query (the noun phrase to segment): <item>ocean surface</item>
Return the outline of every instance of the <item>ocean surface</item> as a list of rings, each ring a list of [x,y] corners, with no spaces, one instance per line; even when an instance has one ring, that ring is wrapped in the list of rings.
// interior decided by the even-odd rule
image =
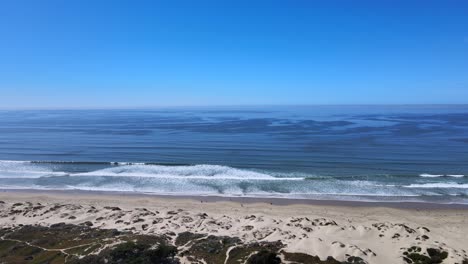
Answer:
[[[440,106],[326,106],[181,108],[129,110],[56,110],[0,111],[0,189],[34,189],[111,191],[177,195],[201,195],[381,201],[422,201],[444,203],[468,203],[468,106]]]

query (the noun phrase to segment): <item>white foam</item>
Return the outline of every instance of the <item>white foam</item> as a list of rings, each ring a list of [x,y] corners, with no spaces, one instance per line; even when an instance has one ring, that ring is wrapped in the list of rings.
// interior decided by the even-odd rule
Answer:
[[[32,163],[29,161],[24,161],[8,160],[0,160],[0,164],[4,163],[9,164],[14,163],[18,164],[19,163]]]
[[[442,177],[445,175],[437,174],[430,174],[425,173],[418,175],[421,177],[435,178],[438,177]]]
[[[60,176],[67,176],[68,174],[69,173],[62,172],[32,171],[0,171],[0,178],[32,178],[30,179],[47,177]]]
[[[124,166],[113,167],[95,171],[83,173],[71,174],[71,176],[103,176],[136,177],[166,178],[173,179],[220,179],[243,180],[304,180],[304,177],[286,177],[280,178],[272,176],[268,174],[242,169],[238,169],[226,166],[214,165],[203,165],[181,166],[146,165],[126,165]]]
[[[468,189],[468,184],[450,183],[427,183],[423,184],[413,184],[405,186],[402,187],[409,188],[451,188]]]
[[[446,174],[448,175],[440,174],[430,174],[424,173],[419,175],[421,177],[433,178],[442,177],[451,177],[460,178],[464,177],[464,175],[452,174]]]
[[[111,162],[111,164],[116,164],[121,166],[126,165],[145,165],[145,163],[141,163],[127,162]]]
[[[33,164],[27,161],[10,161],[0,160],[0,178],[36,178],[52,176],[63,176],[68,174],[64,172],[55,172],[48,168],[35,164]]]

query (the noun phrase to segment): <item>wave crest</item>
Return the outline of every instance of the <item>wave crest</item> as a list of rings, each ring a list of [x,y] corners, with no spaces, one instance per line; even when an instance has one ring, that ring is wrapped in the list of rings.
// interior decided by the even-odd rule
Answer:
[[[450,183],[426,183],[424,184],[412,184],[402,187],[409,188],[449,188],[464,189],[468,189],[468,184]]]
[[[293,177],[281,178],[275,177],[268,174],[249,170],[232,168],[232,167],[217,165],[202,165],[180,166],[145,165],[120,165],[122,166],[113,167],[95,171],[83,173],[72,174],[69,176],[103,176],[126,177],[142,177],[165,178],[200,179],[222,179],[245,180],[303,180],[304,178]]]
[[[465,175],[457,174],[432,174],[424,173],[419,175],[420,177],[431,178],[446,177],[450,177],[461,178],[465,177]]]

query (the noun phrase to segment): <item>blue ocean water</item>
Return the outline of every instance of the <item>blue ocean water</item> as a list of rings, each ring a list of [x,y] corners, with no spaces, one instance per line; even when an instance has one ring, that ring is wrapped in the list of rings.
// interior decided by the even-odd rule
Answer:
[[[182,108],[126,110],[48,110],[0,111],[0,189],[40,189],[116,191],[185,195],[206,195],[359,200],[412,200],[451,203],[468,203],[468,105],[448,106],[325,106]]]

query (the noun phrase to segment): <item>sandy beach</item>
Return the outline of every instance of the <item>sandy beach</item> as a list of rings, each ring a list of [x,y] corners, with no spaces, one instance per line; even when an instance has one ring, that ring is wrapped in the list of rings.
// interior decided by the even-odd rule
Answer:
[[[318,257],[323,261],[330,257],[341,262],[345,261],[351,256],[359,257],[365,263],[407,263],[405,256],[411,253],[411,248],[423,255],[428,255],[427,248],[434,248],[448,253],[442,263],[464,263],[468,257],[468,242],[466,238],[468,231],[468,211],[465,206],[410,204],[397,209],[395,204],[375,203],[349,203],[333,202],[297,203],[290,202],[281,204],[278,200],[259,200],[220,199],[201,197],[197,198],[167,197],[144,195],[105,194],[99,193],[79,192],[27,191],[5,191],[0,193],[0,228],[11,228],[32,225],[48,226],[59,223],[79,225],[86,223],[94,228],[127,231],[138,234],[165,235],[173,245],[180,234],[192,233],[203,236],[213,235],[239,238],[242,243],[273,242],[281,241],[282,245],[278,253],[284,262],[289,263],[284,254],[301,253]],[[179,256],[181,263],[191,263],[194,259]],[[225,264],[229,258],[229,252],[234,249],[235,245],[226,251]],[[210,261],[197,259],[203,264]]]

